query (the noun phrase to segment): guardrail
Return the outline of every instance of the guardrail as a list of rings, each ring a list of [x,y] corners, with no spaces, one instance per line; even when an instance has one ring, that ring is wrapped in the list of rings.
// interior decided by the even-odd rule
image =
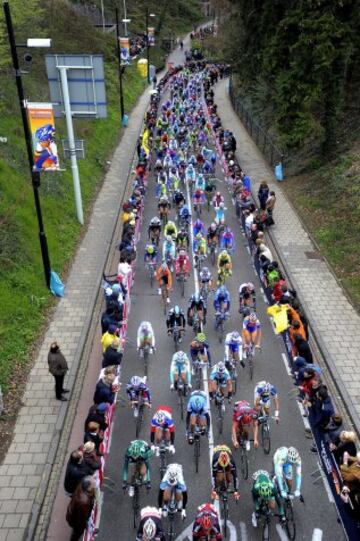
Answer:
[[[264,128],[254,119],[252,114],[244,104],[236,93],[234,87],[233,76],[230,76],[229,81],[229,95],[233,107],[248,132],[260,150],[271,167],[281,163],[284,173],[285,157],[284,152],[278,148],[272,138]]]

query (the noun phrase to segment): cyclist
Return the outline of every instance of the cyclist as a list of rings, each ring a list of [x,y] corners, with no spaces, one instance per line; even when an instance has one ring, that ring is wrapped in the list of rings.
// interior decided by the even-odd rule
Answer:
[[[194,191],[194,192],[192,196],[192,202],[194,206],[197,205],[198,205],[200,210],[201,212],[201,207],[205,202],[205,198],[204,191],[198,188]]]
[[[185,182],[191,187],[195,181],[196,172],[194,167],[193,163],[190,162],[185,171]]]
[[[255,387],[254,392],[254,407],[259,413],[262,407],[267,416],[269,415],[271,400],[274,399],[275,405],[275,411],[274,415],[278,423],[279,419],[279,401],[276,387],[270,383],[265,381],[259,381]]]
[[[186,394],[186,390],[187,388],[191,389],[191,372],[190,361],[186,353],[182,351],[178,351],[173,355],[170,368],[170,389],[172,390],[177,389],[177,384],[180,377],[184,384],[184,394]]]
[[[220,203],[224,203],[224,198],[218,190],[213,198],[212,203],[213,206],[216,212],[219,207],[220,207]]]
[[[194,440],[194,435],[195,425],[199,425],[200,427],[201,434],[208,433],[210,426],[210,417],[207,406],[207,400],[205,392],[200,390],[196,390],[191,393],[187,407],[186,425],[186,429],[188,441],[189,444],[193,444]]]
[[[250,282],[244,283],[239,286],[239,313],[246,315],[252,311],[256,310],[256,297],[255,286]],[[248,311],[248,313],[245,312]]]
[[[161,223],[159,218],[157,217],[153,217],[150,222],[148,229],[148,237],[152,244],[156,244],[157,245],[159,241],[161,230]]]
[[[192,362],[200,361],[202,363],[207,363],[210,368],[211,364],[211,359],[209,345],[206,339],[206,335],[202,333],[198,333],[195,338],[190,345],[190,354]]]
[[[143,354],[143,350],[146,346],[150,346],[150,353],[154,353],[155,349],[155,335],[151,323],[147,321],[143,321],[139,326],[137,333],[137,350],[140,351],[141,355]]]
[[[218,499],[218,495],[216,489],[221,489],[224,485],[229,489],[231,482],[231,476],[233,481],[234,491],[234,499],[239,501],[240,495],[238,490],[239,486],[236,465],[231,451],[229,447],[223,444],[222,444],[215,447],[213,451],[212,462],[212,492],[211,496],[213,500]]]
[[[161,266],[157,269],[156,274],[156,278],[159,284],[159,295],[161,295],[162,291],[162,287],[166,287],[167,298],[167,302],[170,303],[169,292],[171,290],[172,286],[172,275],[170,270],[167,264],[165,262],[161,264]]]
[[[211,541],[220,541],[224,538],[221,532],[219,518],[215,506],[210,503],[205,503],[198,508],[196,517],[193,526],[193,541],[197,541],[205,539]]]
[[[176,255],[176,250],[175,243],[172,237],[170,235],[165,238],[165,239],[163,243],[162,254],[162,259],[166,261],[171,264],[175,261]]]
[[[124,491],[128,486],[128,493],[130,497],[134,497],[134,486],[136,473],[141,476],[143,482],[145,483],[148,490],[151,488],[151,472],[149,459],[154,455],[149,445],[143,440],[133,440],[129,445],[126,451],[125,456],[123,470],[123,485]],[[130,468],[130,476],[129,473],[129,466]]]
[[[227,369],[224,362],[220,361],[214,365],[211,371],[210,375],[209,388],[209,392],[210,400],[213,400],[218,389],[219,389],[222,395],[224,395],[224,388],[227,387],[227,397],[229,402],[231,401],[232,391],[232,382],[229,371]],[[225,410],[225,406],[223,403],[223,410]]]
[[[172,307],[169,311],[166,322],[168,335],[172,335],[171,334],[175,326],[179,327],[180,336],[179,343],[181,343],[183,334],[185,330],[186,323],[184,313],[178,305],[175,305],[173,309]]]
[[[179,208],[179,221],[180,225],[184,226],[184,223],[187,227],[189,225],[190,221],[190,212],[188,206],[185,204]]]
[[[158,259],[158,251],[156,245],[151,243],[147,243],[145,247],[144,258],[144,263],[147,264],[156,264]]]
[[[240,363],[244,369],[245,365],[242,359],[242,339],[238,331],[233,331],[226,334],[225,345],[225,364],[228,370],[232,369],[231,368],[232,361],[236,362],[240,362]]]
[[[244,349],[248,349],[252,343],[256,348],[261,348],[261,335],[262,337],[261,329],[261,325],[259,320],[257,317],[256,313],[252,312],[250,315],[245,317],[243,321],[243,325],[242,332]]]
[[[207,287],[209,292],[209,290],[213,290],[213,285],[214,287],[212,274],[210,271],[208,267],[203,267],[200,271],[199,276],[200,284],[200,288],[202,291],[203,287]]]
[[[156,187],[156,197],[160,199],[158,207],[160,211],[160,209],[159,205],[162,199],[167,200],[167,187],[168,179],[166,171],[162,171],[158,176]]]
[[[186,202],[184,194],[178,189],[176,190],[175,191],[173,197],[173,201],[177,210],[178,211]]]
[[[216,186],[215,179],[214,179],[209,176],[207,176],[205,184],[205,192],[206,200],[210,203],[212,199],[213,193],[215,192],[216,188]]]
[[[205,231],[206,233],[205,227],[203,222],[199,219],[199,218],[195,220],[193,224],[193,234],[195,238],[198,234],[199,233],[203,236],[205,236]]]
[[[284,508],[276,484],[271,479],[269,473],[265,470],[259,470],[254,473],[252,477],[254,481],[252,488],[253,509],[252,518],[252,523],[255,528],[257,527],[261,509],[264,505],[274,512],[275,508],[275,501],[277,506],[281,521],[285,522]]]
[[[164,229],[164,237],[169,238],[167,237],[171,237],[174,241],[176,238],[178,233],[177,228],[174,222],[169,220]]]
[[[175,426],[172,417],[172,408],[161,404],[157,409],[151,421],[151,426],[150,439],[152,444],[151,448],[155,455],[155,456],[159,456],[159,446],[163,439],[166,443],[170,454],[175,454],[174,439],[175,441]]]
[[[227,286],[222,285],[217,288],[217,289],[215,293],[214,298],[213,304],[215,312],[223,312],[228,313],[230,309],[230,307],[231,301],[229,292],[226,287]]]
[[[193,243],[193,250],[194,254],[198,257],[205,258],[207,253],[207,245],[206,240],[203,235],[199,232],[195,237]]]
[[[184,479],[182,465],[174,463],[168,465],[165,473],[160,483],[158,498],[158,504],[159,510],[165,518],[167,515],[168,510],[167,506],[170,501],[172,490],[175,490],[175,497],[177,504],[177,510],[180,511],[183,521],[186,517],[186,507],[188,498],[187,489]]]
[[[221,234],[220,239],[220,248],[229,252],[233,252],[234,250],[234,235],[230,228],[231,227],[226,226],[223,233]]]
[[[140,521],[139,526],[137,532],[136,541],[166,541],[166,538],[161,521],[161,514],[157,508],[153,507],[147,506],[140,511]]]
[[[225,223],[225,212],[227,209],[225,206],[224,202],[220,202],[219,205],[220,206],[216,209],[216,213],[214,221],[219,225],[221,223]]]
[[[190,263],[190,259],[186,251],[182,249],[179,251],[175,261],[175,270],[176,278],[179,279],[179,275],[184,272],[184,277],[185,281],[189,278],[191,265]]]
[[[149,388],[146,382],[146,377],[142,378],[136,375],[131,377],[127,385],[126,390],[129,400],[129,405],[133,408],[134,412],[134,416],[137,417],[139,412],[138,407],[140,393],[142,394],[143,402],[146,407],[151,408],[151,393]]]
[[[232,263],[230,255],[228,254],[226,250],[222,250],[219,255],[218,258],[217,262],[218,280],[218,285],[228,277],[232,275]]]
[[[211,244],[215,244],[215,247],[217,247],[218,240],[218,236],[217,225],[213,222],[209,227],[207,233],[207,240],[209,247],[210,245]]]
[[[246,450],[250,451],[249,430],[252,424],[254,440],[254,448],[258,448],[258,415],[255,409],[251,408],[250,404],[244,400],[235,402],[234,406],[232,427],[231,431],[232,441],[235,448],[239,448],[239,440],[242,436],[246,442]]]
[[[190,297],[189,302],[187,314],[188,324],[191,327],[193,323],[193,319],[195,311],[198,315],[200,323],[204,323],[205,325],[206,319],[206,313],[207,311],[205,302],[200,293],[196,292]]]
[[[177,250],[182,250],[180,249],[188,250],[189,248],[189,235],[186,229],[182,228],[179,232],[176,239],[176,244]]]
[[[287,498],[289,493],[293,493],[294,497],[299,497],[301,488],[301,458],[297,449],[293,447],[279,447],[275,453],[273,458],[275,475],[278,488],[283,499]],[[293,479],[293,468],[295,471],[295,483]]]
[[[163,195],[162,197],[161,195],[158,205],[158,211],[160,219],[167,218],[168,215],[171,207],[170,203],[167,196]]]
[[[195,184],[195,188],[196,190],[198,189],[204,192],[205,188],[205,179],[203,174],[201,173],[199,173],[196,178]]]

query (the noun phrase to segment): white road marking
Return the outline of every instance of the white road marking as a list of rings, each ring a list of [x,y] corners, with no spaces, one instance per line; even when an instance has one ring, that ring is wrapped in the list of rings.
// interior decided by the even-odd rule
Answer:
[[[288,363],[286,354],[284,353],[282,353],[282,358],[288,375],[291,376],[291,370]]]
[[[323,536],[323,533],[321,529],[315,528],[313,532],[312,539],[312,541],[321,541]]]
[[[250,254],[250,249],[248,245],[246,245],[246,249],[249,254]]]
[[[301,415],[305,428],[311,430],[310,424],[308,418],[307,418],[305,410],[302,404],[302,403],[297,400],[296,401],[296,402],[300,411]]]
[[[192,524],[185,528],[182,533],[177,537],[175,541],[182,541],[191,540],[192,538]]]
[[[248,537],[246,524],[244,522],[240,522],[239,525],[240,527],[241,541],[248,541]]]
[[[264,292],[263,295],[263,299],[265,304],[268,304],[268,300]]]
[[[289,541],[287,536],[283,528],[282,528],[280,524],[276,524],[276,530],[281,540],[282,541]]]
[[[335,502],[332,491],[331,491],[327,478],[319,461],[317,463],[319,471],[321,475],[324,486],[327,493],[328,498],[330,503],[334,503],[335,505]]]

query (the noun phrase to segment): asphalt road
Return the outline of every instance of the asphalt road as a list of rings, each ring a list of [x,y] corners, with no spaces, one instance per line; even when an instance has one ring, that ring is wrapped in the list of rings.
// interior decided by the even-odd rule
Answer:
[[[259,281],[256,275],[225,183],[220,181],[218,187],[225,197],[227,210],[226,221],[236,234],[236,251],[233,257],[233,276],[227,283],[232,298],[231,317],[226,324],[226,331],[241,329],[241,320],[237,310],[238,287],[241,282],[251,281],[256,285],[258,313],[263,328],[262,351],[256,359],[254,381],[250,382],[248,372],[240,369],[236,399],[245,399],[252,403],[255,382],[265,379],[277,385],[280,401],[280,425],[271,425],[272,449],[270,455],[265,455],[261,448],[250,451],[250,479],[245,481],[240,478],[240,503],[230,502],[230,520],[233,525],[231,539],[252,540],[260,539],[261,532],[252,528],[251,521],[252,504],[251,497],[251,474],[259,468],[271,470],[273,453],[279,445],[296,446],[301,453],[303,465],[302,491],[305,503],[295,502],[297,540],[324,540],[328,541],[344,539],[342,528],[338,523],[334,505],[330,502],[322,480],[314,484],[310,473],[317,469],[317,456],[309,452],[311,440],[306,439],[304,433],[304,423],[292,391],[294,387],[285,367],[284,358],[285,352],[281,338],[276,336],[266,311],[267,306],[263,298]],[[156,336],[156,352],[151,358],[148,381],[153,395],[153,411],[159,404],[167,404],[173,408],[176,427],[176,453],[172,460],[183,465],[189,496],[186,519],[183,524],[178,518],[176,525],[178,540],[190,538],[191,527],[198,505],[210,500],[210,455],[209,442],[203,438],[201,442],[201,458],[200,471],[196,475],[192,448],[185,439],[185,422],[181,420],[177,405],[177,396],[169,390],[169,366],[174,350],[172,340],[166,336],[165,318],[160,298],[155,287],[151,289],[147,272],[143,265],[144,248],[147,238],[147,227],[150,220],[156,213],[154,178],[151,177],[145,205],[141,238],[138,247],[138,259],[129,320],[128,337],[122,372],[123,389],[120,395],[125,399],[125,387],[128,380],[133,374],[144,375],[143,362],[136,352],[136,334],[139,323],[143,320],[151,320]],[[132,524],[131,498],[123,494],[121,475],[125,450],[129,442],[135,438],[135,422],[130,408],[122,400],[116,411],[110,456],[107,461],[105,474],[115,485],[105,484],[99,536],[96,538],[100,541],[122,540],[129,541],[136,538]],[[210,343],[213,363],[223,359],[223,348],[214,332],[212,298],[208,302],[208,320],[204,330]],[[153,457],[151,461],[152,471],[152,489],[148,495],[144,491],[141,495],[141,506],[157,504],[158,485],[160,481],[159,459]],[[214,420],[216,413],[212,405],[212,420],[214,428],[214,444],[225,443],[231,446],[231,407],[227,406],[223,433],[220,438]],[[186,285],[185,299],[181,298],[179,285],[175,283],[171,298],[171,306],[178,304],[186,311],[188,298],[194,291],[194,279],[192,270],[191,279]],[[286,536],[273,519],[271,530],[273,539],[287,540]],[[140,437],[148,441],[151,412],[147,412]],[[182,348],[188,352],[193,333],[187,329]],[[214,211],[204,211],[203,218],[208,226],[214,217]],[[222,180],[223,174],[218,170],[217,177]],[[235,457],[239,470],[239,458],[235,452]]]

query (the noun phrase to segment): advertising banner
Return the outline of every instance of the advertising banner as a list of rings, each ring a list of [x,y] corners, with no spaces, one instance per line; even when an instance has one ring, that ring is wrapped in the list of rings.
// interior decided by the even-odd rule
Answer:
[[[28,117],[32,139],[34,166],[35,171],[48,171],[59,170],[59,166],[57,146],[54,139],[55,133],[55,129],[53,107],[51,103],[42,103],[28,102],[27,107]]]
[[[119,38],[120,42],[120,49],[121,65],[128,65],[131,63],[130,50],[130,42],[129,38],[125,37],[121,37]]]
[[[155,46],[155,28],[153,27],[148,27],[148,42],[149,46]]]

